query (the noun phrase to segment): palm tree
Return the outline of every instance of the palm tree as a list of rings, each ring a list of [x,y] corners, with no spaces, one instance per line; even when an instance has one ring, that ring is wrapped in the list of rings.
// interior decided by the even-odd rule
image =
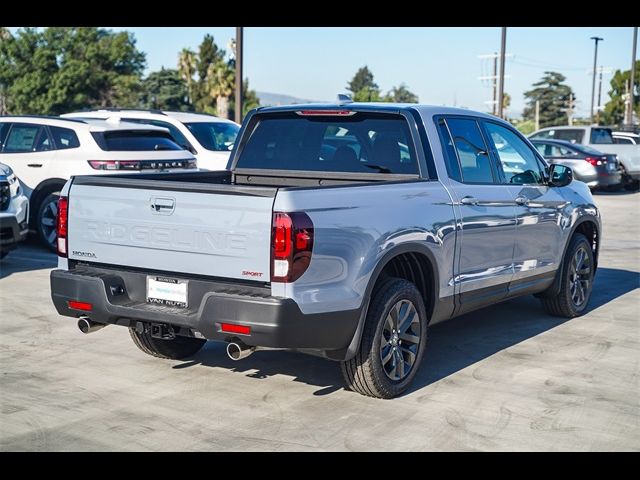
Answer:
[[[183,48],[179,55],[178,69],[180,76],[187,82],[188,102],[189,104],[193,104],[194,91],[193,90],[194,85],[193,81],[193,77],[195,73],[197,61],[196,60],[196,54],[192,51],[186,48]]]
[[[206,90],[209,95],[216,99],[216,109],[217,115],[223,118],[228,118],[229,108],[229,99],[234,92],[235,80],[235,72],[225,61],[219,61],[214,64],[210,64],[207,70],[206,85]]]

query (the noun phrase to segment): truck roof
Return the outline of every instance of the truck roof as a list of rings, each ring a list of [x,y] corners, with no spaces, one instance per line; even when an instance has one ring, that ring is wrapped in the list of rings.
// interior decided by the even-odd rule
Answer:
[[[348,103],[315,103],[275,106],[269,107],[259,107],[259,112],[284,111],[313,110],[352,110],[386,112],[393,113],[402,110],[408,110],[413,109],[419,112],[423,117],[442,114],[455,115],[470,115],[502,121],[501,119],[490,114],[480,112],[463,108],[442,106],[425,104],[407,103],[371,102],[350,102]]]

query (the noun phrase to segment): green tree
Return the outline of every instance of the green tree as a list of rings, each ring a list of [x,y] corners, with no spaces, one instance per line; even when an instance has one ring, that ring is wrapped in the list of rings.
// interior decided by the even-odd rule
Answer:
[[[215,99],[215,113],[220,117],[225,118],[229,118],[229,99],[233,93],[235,86],[235,71],[225,61],[220,61],[215,64],[210,64],[208,69],[204,86],[209,97]]]
[[[227,59],[226,51],[217,46],[212,36],[206,35],[199,47],[197,54],[184,48],[179,58],[178,67],[181,76],[187,84],[191,104],[195,106],[198,111],[217,115],[228,119],[234,112],[235,101],[234,97],[235,89],[235,60],[231,58]],[[248,80],[245,79],[243,89],[244,96],[243,107],[244,113],[260,104],[255,91],[248,89]]]
[[[162,69],[151,73],[143,81],[143,93],[141,99],[141,106],[145,108],[178,111],[188,111],[190,106],[187,101],[188,97],[188,93],[186,83],[180,76],[179,72],[174,69]]]
[[[366,88],[367,89],[378,90],[378,85],[374,81],[373,73],[369,70],[366,65],[358,70],[352,79],[348,84],[346,88],[355,95],[358,92]]]
[[[255,90],[251,90],[249,87],[249,81],[246,77],[243,82],[243,105],[242,103],[243,111],[243,117],[251,110],[259,106],[260,106],[260,101],[257,95]],[[229,106],[229,118],[234,119],[235,117],[235,89],[230,99]],[[235,85],[235,78],[234,83]]]
[[[540,127],[545,127],[557,125],[563,125],[567,123],[566,109],[569,96],[573,93],[571,87],[563,83],[567,78],[560,73],[547,71],[544,75],[541,80],[533,84],[533,89],[524,93],[527,105],[523,112],[523,116],[525,120],[535,120],[535,109],[536,101],[540,102],[539,107]]]
[[[4,36],[0,45],[0,83],[3,87],[8,111],[17,114],[58,114],[79,109],[116,106],[125,107],[137,106],[141,88],[141,78],[145,63],[145,55],[136,49],[134,36],[128,32],[115,33],[109,30],[92,27],[69,28],[65,27],[50,27],[41,31],[31,28],[18,30],[15,36]]]
[[[603,123],[608,124],[615,125],[624,123],[625,107],[625,97],[627,94],[627,87],[630,81],[630,75],[631,69],[624,71],[617,70],[614,75],[611,81],[611,90],[608,92],[611,99],[606,103],[603,115]],[[634,97],[634,111],[635,115],[640,116],[640,60],[636,60],[635,67],[635,73],[633,93]]]
[[[397,87],[393,87],[389,92],[385,98],[385,101],[401,103],[418,103],[419,100],[417,95],[410,91],[407,86],[403,82]]]
[[[195,101],[195,96],[196,84],[194,80],[194,76],[196,72],[197,64],[196,54],[190,50],[185,48],[179,53],[178,66],[178,71],[180,76],[186,83],[189,104],[193,105]]]

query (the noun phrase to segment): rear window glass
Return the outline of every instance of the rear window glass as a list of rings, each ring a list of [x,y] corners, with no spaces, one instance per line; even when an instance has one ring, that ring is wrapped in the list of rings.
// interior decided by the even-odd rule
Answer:
[[[611,130],[602,128],[593,128],[591,131],[591,137],[590,144],[612,144],[614,143]]]
[[[398,115],[359,113],[349,117],[327,116],[300,116],[294,113],[265,116],[258,124],[241,153],[236,166],[240,168],[366,173],[418,174],[418,166],[409,128],[404,118]]]
[[[98,132],[92,132],[92,135],[102,150],[111,151],[148,151],[171,150],[182,150],[182,148],[174,142],[170,134],[158,131],[139,131],[120,131]]]

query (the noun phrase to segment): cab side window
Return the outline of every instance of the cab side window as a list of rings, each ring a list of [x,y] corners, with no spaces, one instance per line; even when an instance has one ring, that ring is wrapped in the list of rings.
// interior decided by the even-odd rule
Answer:
[[[504,174],[507,183],[514,184],[544,184],[544,179],[539,162],[534,152],[516,133],[505,127],[492,122],[485,122],[485,127]]]

